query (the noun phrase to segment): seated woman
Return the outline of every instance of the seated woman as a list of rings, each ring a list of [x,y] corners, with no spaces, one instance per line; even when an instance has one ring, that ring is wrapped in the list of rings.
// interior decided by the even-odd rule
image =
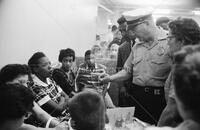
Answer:
[[[175,94],[175,98],[177,105],[178,111],[184,121],[175,128],[177,130],[199,130],[200,128],[200,103],[199,105],[200,99],[200,49],[200,45],[195,45],[197,46],[188,46],[184,47],[181,51],[177,52],[175,56],[175,61],[174,76]],[[160,127],[162,128],[148,128],[145,130],[156,130],[158,129],[163,130],[165,128]],[[174,128],[165,127],[166,130],[170,130]]]
[[[72,97],[75,93],[75,74],[72,69],[72,65],[75,60],[75,54],[74,50],[73,50],[69,48],[65,49],[62,49],[60,52],[59,57],[58,59],[61,64],[62,62],[62,67],[57,69],[57,68],[53,70],[52,77],[55,81],[63,90],[69,97]]]
[[[51,77],[52,70],[51,63],[44,53],[40,52],[35,52],[31,57],[28,62],[28,64],[33,74],[31,77],[33,81],[33,83],[34,84],[30,85],[30,89],[35,93],[35,101],[47,112],[53,116],[57,117],[61,116],[61,118],[66,111],[66,109],[68,101],[68,97],[64,91],[59,87]]]
[[[29,69],[27,65],[15,64],[8,64],[1,69],[0,74],[0,84],[20,84],[26,87],[29,87],[27,86],[28,80],[28,76],[30,73]],[[33,125],[41,125],[41,123],[42,121],[42,124],[46,124],[48,121],[49,127],[54,127],[59,124],[59,121],[51,116],[46,112],[34,101],[33,104],[33,110],[32,108],[33,115],[24,122],[29,123]],[[37,121],[40,120],[40,122]]]
[[[74,96],[71,100],[70,98],[69,106],[69,110],[71,117],[70,124],[73,129],[78,130],[104,130],[105,125],[106,111],[106,110],[102,96],[94,91],[83,91]]]

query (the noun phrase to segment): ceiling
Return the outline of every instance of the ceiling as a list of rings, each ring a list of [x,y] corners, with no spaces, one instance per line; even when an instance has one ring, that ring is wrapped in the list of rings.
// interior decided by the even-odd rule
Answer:
[[[161,9],[168,9],[183,10],[194,10],[196,8],[200,8],[200,0],[100,0],[100,3],[106,7],[107,8],[111,10],[128,10],[143,7],[151,7]]]

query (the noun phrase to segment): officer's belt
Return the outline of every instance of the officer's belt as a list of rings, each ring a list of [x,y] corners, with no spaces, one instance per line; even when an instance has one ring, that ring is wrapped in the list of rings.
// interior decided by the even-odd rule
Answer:
[[[141,90],[145,93],[152,95],[163,95],[164,93],[164,87],[160,87],[150,86],[141,86],[134,84],[132,84],[131,90],[132,88],[134,92],[135,91],[140,90],[141,92]]]

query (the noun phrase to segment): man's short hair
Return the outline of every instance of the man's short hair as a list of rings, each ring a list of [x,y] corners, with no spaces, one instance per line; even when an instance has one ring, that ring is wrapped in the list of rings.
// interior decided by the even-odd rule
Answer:
[[[27,114],[27,113],[32,111],[34,98],[31,91],[27,88],[22,85],[16,84],[2,84],[0,87],[0,105],[1,103],[0,112],[0,124],[3,124],[5,121],[18,119],[21,118]]]
[[[66,57],[73,57],[73,62],[75,59],[75,54],[74,50],[73,50],[69,48],[65,49],[60,50],[59,59],[58,57],[59,62],[62,62],[63,58]]]
[[[96,92],[90,91],[83,91],[76,95],[70,100],[69,105],[69,111],[73,121],[75,122],[75,129],[80,130],[103,130],[105,125],[105,106],[104,101],[101,95]]]
[[[179,40],[184,41],[184,44],[187,45],[193,45],[199,42],[200,40],[200,28],[197,22],[192,19],[188,18],[179,18],[175,20],[174,20],[169,23],[169,28],[171,31],[172,35],[175,35],[176,39]]]
[[[125,17],[123,16],[121,16],[117,21],[118,24],[121,25],[125,23],[126,21]]]
[[[180,51],[176,53],[175,57],[176,67],[175,65],[174,77],[175,91],[176,95],[181,102],[183,103],[185,108],[190,112],[192,112],[193,116],[199,120],[200,120],[200,75],[200,45],[195,45],[197,46],[186,46]]]
[[[34,72],[34,68],[38,66],[39,62],[39,59],[43,57],[47,57],[46,56],[43,52],[38,52],[34,53],[28,61],[28,65],[30,68],[32,72],[33,74]]]
[[[85,53],[85,57],[89,55],[91,55],[91,50],[87,50]]]
[[[9,64],[5,66],[0,70],[0,84],[4,84],[10,81],[12,81],[16,78],[21,75],[29,75],[30,73],[30,71],[27,65],[15,64]]]

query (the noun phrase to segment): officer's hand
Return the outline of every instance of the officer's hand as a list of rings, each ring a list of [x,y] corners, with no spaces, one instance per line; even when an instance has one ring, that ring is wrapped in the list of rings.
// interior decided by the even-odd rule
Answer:
[[[120,96],[124,97],[127,96],[128,96],[128,94],[126,88],[124,86],[120,88]]]
[[[102,83],[106,83],[110,82],[110,76],[108,74],[104,74],[99,77],[99,81]]]

